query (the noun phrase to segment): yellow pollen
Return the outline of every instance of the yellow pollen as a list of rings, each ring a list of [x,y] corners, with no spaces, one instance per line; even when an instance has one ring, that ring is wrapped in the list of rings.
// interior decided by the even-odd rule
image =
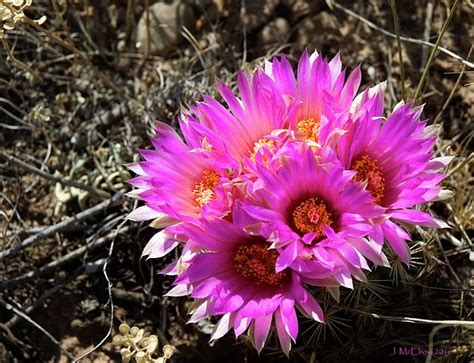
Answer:
[[[385,190],[385,179],[383,174],[374,159],[373,159],[365,153],[364,155],[353,162],[351,169],[357,172],[356,173],[354,180],[358,182],[367,182],[367,189],[375,200],[377,204],[381,203],[383,199]]]
[[[318,136],[320,128],[320,122],[311,117],[308,117],[298,121],[297,126],[297,130],[303,134],[306,140],[311,141],[317,142],[318,140]]]
[[[234,267],[241,276],[259,286],[276,287],[281,287],[286,284],[290,277],[288,270],[284,270],[280,272],[276,273],[276,261],[278,257],[278,252],[273,249],[268,249],[269,245],[264,242],[252,241],[241,244],[238,248],[233,258]]]
[[[276,145],[275,141],[267,139],[268,138],[262,137],[264,138],[260,138],[254,145],[253,150],[250,154],[250,159],[255,162],[255,158],[257,153],[259,152],[263,154],[263,150],[261,148],[266,146],[267,147],[276,146]]]
[[[323,237],[325,234],[322,227],[325,226],[330,226],[333,222],[333,217],[324,201],[316,197],[312,197],[303,201],[293,210],[292,215],[294,225],[299,232],[304,234],[313,232],[316,233],[318,237]]]
[[[215,187],[219,181],[219,175],[215,171],[211,170],[204,170],[203,175],[202,173],[201,181],[195,184],[194,188],[193,193],[195,197],[195,200],[201,210],[205,204],[216,198],[215,191]]]

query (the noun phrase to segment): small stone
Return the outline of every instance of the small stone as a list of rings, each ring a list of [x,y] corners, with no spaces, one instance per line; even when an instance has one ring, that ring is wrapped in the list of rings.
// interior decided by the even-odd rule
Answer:
[[[341,30],[341,26],[336,18],[327,12],[324,11],[314,16],[307,17],[297,25],[297,44],[300,49],[304,49],[308,47],[314,48],[320,51],[327,52],[328,48],[335,53],[339,50],[330,48],[336,44],[340,44],[340,39],[344,37]]]
[[[281,2],[283,6],[288,7],[291,11],[291,15],[295,18],[299,18],[308,14],[313,13],[313,14],[319,12],[323,6],[325,1],[323,0],[282,0]]]
[[[258,36],[257,41],[258,46],[272,45],[277,44],[282,44],[287,42],[289,38],[290,32],[290,26],[287,20],[284,18],[279,17],[269,22],[260,32]]]
[[[83,328],[85,325],[85,323],[79,319],[73,319],[70,324],[71,328],[76,329]]]
[[[193,10],[188,4],[180,1],[175,1],[170,4],[164,3],[155,3],[149,7],[149,27],[150,41],[148,41],[147,18],[145,11],[142,15],[137,26],[136,39],[136,46],[140,52],[146,54],[148,47],[148,42],[150,46],[149,54],[164,56],[182,41],[181,31],[183,26],[192,31],[195,22],[195,18]]]
[[[266,0],[264,1],[247,1],[245,4],[245,10],[241,19],[247,26],[247,30],[248,32],[262,25],[266,22],[273,16],[278,5],[280,0]]]

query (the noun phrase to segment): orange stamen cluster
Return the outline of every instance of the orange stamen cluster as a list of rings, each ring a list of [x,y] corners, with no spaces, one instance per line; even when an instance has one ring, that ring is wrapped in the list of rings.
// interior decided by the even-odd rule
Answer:
[[[292,215],[294,225],[298,231],[303,234],[308,233],[316,233],[320,237],[325,236],[322,226],[330,226],[333,222],[333,218],[332,214],[324,201],[316,197],[306,199],[302,202],[293,210]]]
[[[374,159],[366,154],[353,162],[351,169],[357,172],[356,173],[354,180],[358,182],[367,182],[367,189],[375,200],[377,204],[381,203],[383,199],[385,190],[385,179],[383,174]]]
[[[194,188],[193,193],[195,197],[195,200],[198,205],[200,209],[206,204],[212,200],[216,198],[215,191],[215,187],[219,181],[219,175],[215,171],[211,170],[204,170],[200,182],[196,183]]]
[[[276,287],[282,287],[288,280],[290,276],[288,271],[284,270],[280,272],[276,273],[276,261],[278,257],[277,251],[273,249],[268,249],[269,245],[262,241],[252,241],[241,244],[238,248],[234,256],[233,261],[235,269],[241,276],[259,286]]]
[[[319,121],[318,121],[313,118],[309,117],[298,121],[297,126],[297,130],[304,135],[305,139],[309,141],[317,142],[318,140],[318,136],[320,128],[320,124]]]
[[[260,138],[254,145],[253,150],[250,154],[250,159],[253,161],[255,161],[255,157],[257,153],[258,152],[262,152],[260,149],[263,147],[267,146],[268,147],[276,146],[276,145],[275,141],[267,139],[268,138],[262,137],[264,138]]]

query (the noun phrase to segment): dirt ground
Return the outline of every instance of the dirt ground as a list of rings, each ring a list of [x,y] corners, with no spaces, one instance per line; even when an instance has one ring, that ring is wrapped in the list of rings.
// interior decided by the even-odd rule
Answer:
[[[362,89],[388,79],[387,111],[402,98],[401,69],[408,98],[414,93],[432,49],[419,41],[435,43],[455,0],[396,1],[402,39],[403,68],[400,63],[397,40],[386,33],[395,34],[390,1],[222,0],[167,1],[157,6],[155,1],[55,0],[35,2],[23,12],[31,20],[46,16],[46,22],[19,21],[1,33],[0,96],[0,362],[68,362],[67,353],[77,358],[92,350],[82,362],[116,362],[122,359],[110,336],[96,348],[112,326],[112,336],[122,321],[159,336],[160,344],[173,344],[177,349],[172,362],[287,362],[273,335],[259,357],[246,336],[237,339],[230,333],[212,346],[207,343],[213,320],[197,325],[187,324],[188,299],[163,297],[173,280],[157,273],[171,261],[173,256],[158,260],[141,259],[141,250],[155,231],[143,224],[122,221],[137,204],[122,195],[129,191],[127,163],[138,160],[138,149],[149,147],[148,138],[156,118],[175,126],[180,107],[201,99],[204,93],[215,95],[214,81],[219,78],[234,85],[237,70],[262,66],[264,58],[284,52],[294,64],[304,49],[316,49],[330,58],[338,52],[349,69],[361,65],[363,77]],[[344,291],[338,304],[321,290],[314,290],[328,318],[326,326],[301,319],[301,331],[289,360],[293,362],[332,362],[425,361],[431,334],[435,354],[433,362],[467,362],[473,359],[474,336],[467,326],[449,326],[433,331],[437,324],[407,323],[389,317],[437,320],[472,320],[473,258],[473,174],[474,67],[468,56],[474,37],[474,4],[470,1],[458,5],[439,45],[452,53],[438,52],[431,65],[423,90],[424,116],[440,126],[436,153],[455,157],[448,170],[444,186],[454,191],[453,198],[428,205],[430,212],[447,221],[452,229],[439,231],[413,230],[413,264],[408,268],[392,257],[393,269],[376,269],[368,275],[369,282]],[[64,179],[90,186],[89,192],[64,185]],[[390,355],[402,348],[412,349],[412,354]],[[166,22],[166,28],[156,26],[156,21]]]

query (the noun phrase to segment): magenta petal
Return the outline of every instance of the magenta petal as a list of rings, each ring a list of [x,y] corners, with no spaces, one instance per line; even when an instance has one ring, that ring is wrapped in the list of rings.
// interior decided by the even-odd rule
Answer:
[[[344,104],[349,105],[352,101],[353,100],[360,85],[361,79],[361,74],[360,67],[357,67],[350,75],[342,91],[341,95],[341,99]]]
[[[236,317],[234,321],[234,332],[236,336],[237,337],[241,335],[249,326],[252,321],[252,317],[243,317],[239,311],[236,316]]]
[[[268,315],[258,318],[254,320],[253,329],[253,333],[254,343],[256,350],[260,353],[264,346],[270,330],[272,319],[272,314],[268,314]]]
[[[149,256],[149,258],[156,258],[163,257],[176,247],[180,243],[174,239],[166,230],[162,230],[153,236],[145,247],[142,254],[144,256]]]
[[[217,274],[204,281],[198,285],[193,289],[192,296],[196,298],[203,298],[207,297],[212,294],[221,283],[230,277],[234,276],[233,272],[226,272],[228,273]]]
[[[300,288],[304,294],[304,299],[298,301],[298,305],[300,309],[304,314],[313,319],[319,322],[324,323],[324,315],[322,310],[320,306],[316,300],[307,291],[302,288]]]
[[[260,290],[260,292],[256,291],[256,295],[251,299],[247,302],[247,304],[240,310],[240,314],[245,317],[249,317],[256,318],[271,314],[277,309],[280,303],[281,299],[281,294],[273,294],[269,295],[265,293],[265,290]]]
[[[180,261],[174,261],[168,265],[158,273],[168,275],[175,275],[175,277],[178,273],[178,262]]]
[[[126,218],[131,220],[134,221],[144,221],[157,218],[162,218],[168,216],[162,212],[158,211],[147,206],[142,206],[133,210]]]
[[[344,244],[338,248],[338,251],[344,258],[346,260],[355,267],[367,269],[369,269],[366,261],[365,260],[356,249],[350,245],[350,244],[346,243]]]
[[[175,281],[175,283],[183,284],[182,283],[198,282],[211,276],[215,275],[220,272],[224,272],[232,269],[232,265],[228,263],[232,255],[223,253],[207,253],[205,254],[199,254],[194,257],[187,270],[178,277]],[[209,265],[213,267],[213,269],[209,269]]]
[[[195,323],[204,319],[208,317],[210,313],[209,310],[209,304],[208,300],[204,300],[200,305],[198,305],[192,313],[192,315],[188,321],[188,323]]]
[[[151,140],[156,150],[164,150],[168,152],[185,152],[188,148],[181,139],[175,130],[170,126],[162,122],[157,122],[155,129],[156,137],[152,138]]]
[[[190,294],[190,287],[186,285],[178,285],[174,287],[164,295],[167,296],[174,297],[178,297],[185,296]]]
[[[387,259],[381,250],[381,245],[377,244],[374,240],[370,239],[360,238],[354,238],[349,241],[362,255],[376,264],[381,266],[390,267],[389,263],[388,263]]]
[[[287,357],[289,356],[289,352],[291,348],[291,341],[290,337],[287,332],[284,324],[281,317],[281,313],[278,309],[275,314],[275,325],[277,333],[278,338],[282,349],[284,353]]]
[[[421,211],[415,210],[403,209],[405,210],[398,210],[390,212],[392,218],[406,223],[413,224],[430,227],[437,227],[440,225],[435,222],[433,217],[427,213]]]
[[[386,221],[382,226],[384,233],[385,237],[390,245],[394,251],[400,258],[403,262],[408,263],[410,260],[410,250],[404,238],[400,237],[400,236],[397,232],[399,227],[392,222]]]
[[[216,313],[227,312],[232,312],[238,310],[244,303],[244,297],[238,294],[224,294],[219,300],[220,304],[215,304]],[[230,293],[230,290],[227,291]]]
[[[276,262],[276,272],[280,272],[289,266],[290,266],[293,261],[298,257],[299,253],[303,247],[301,242],[300,241],[296,241],[292,243],[281,252]]]
[[[294,306],[295,304],[294,300],[287,299],[283,299],[280,306],[279,312],[281,315],[281,319],[285,327],[286,331],[293,341],[295,341],[298,333],[298,323],[296,314]]]
[[[236,315],[235,314],[228,313],[224,314],[213,330],[210,340],[216,340],[222,337],[232,328],[233,324],[233,319],[232,315]]]

